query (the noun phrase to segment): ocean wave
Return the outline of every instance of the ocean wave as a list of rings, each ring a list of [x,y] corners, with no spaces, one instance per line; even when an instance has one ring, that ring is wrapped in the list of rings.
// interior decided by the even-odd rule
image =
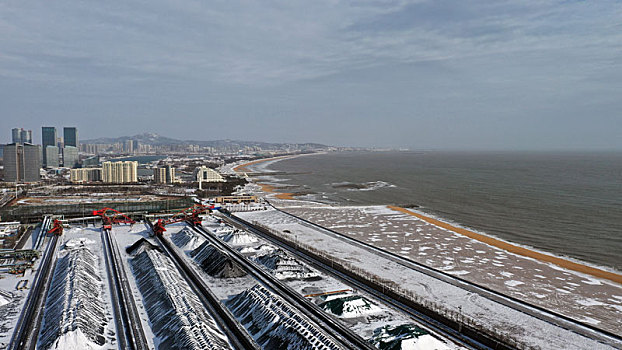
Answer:
[[[382,188],[391,188],[398,187],[388,182],[382,181],[372,181],[368,182],[360,183],[342,182],[336,183],[331,183],[330,186],[337,189],[345,189],[349,191],[371,191],[376,190]]]

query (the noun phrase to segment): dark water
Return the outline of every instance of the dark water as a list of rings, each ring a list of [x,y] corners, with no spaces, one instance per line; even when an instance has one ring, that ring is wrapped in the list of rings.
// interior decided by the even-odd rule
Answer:
[[[273,170],[300,173],[278,176],[288,180],[283,183],[300,186],[287,191],[311,191],[316,199],[347,204],[417,204],[424,211],[507,240],[539,249],[622,270],[622,153],[508,153],[367,152],[363,153],[338,153],[307,156],[280,161],[269,166]],[[374,181],[384,181],[396,187],[383,187]]]

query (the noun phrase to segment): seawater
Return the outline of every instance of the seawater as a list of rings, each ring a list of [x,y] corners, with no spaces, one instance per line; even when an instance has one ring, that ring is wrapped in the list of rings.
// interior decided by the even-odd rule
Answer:
[[[511,153],[423,152],[349,152],[311,155],[282,160],[268,165],[269,169],[287,173],[279,176],[280,184],[292,185],[286,192],[311,193],[306,198],[327,202],[351,205],[391,204],[420,206],[420,210],[503,239],[553,253],[570,257],[622,271],[622,153]]]

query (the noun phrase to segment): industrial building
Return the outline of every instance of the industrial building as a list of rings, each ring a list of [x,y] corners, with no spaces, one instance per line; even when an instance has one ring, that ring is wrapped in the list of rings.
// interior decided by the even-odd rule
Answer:
[[[41,152],[39,145],[12,143],[14,144],[3,145],[4,163],[4,173],[5,181],[14,182],[36,182],[40,180],[40,170],[41,166],[40,157]]]
[[[133,183],[138,182],[137,174],[138,162],[136,161],[120,161],[116,162],[102,162],[102,178],[103,182],[108,183]]]

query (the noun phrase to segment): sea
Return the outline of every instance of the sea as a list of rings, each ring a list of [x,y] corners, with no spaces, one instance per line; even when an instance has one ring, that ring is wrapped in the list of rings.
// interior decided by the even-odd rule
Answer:
[[[582,153],[560,152],[442,152],[438,151],[396,152],[344,152],[308,155],[266,164],[267,168],[277,172],[269,178],[285,187],[280,191],[304,194],[300,198],[340,205],[392,205],[408,206],[457,224],[512,242],[555,254],[622,271],[622,152]]]

